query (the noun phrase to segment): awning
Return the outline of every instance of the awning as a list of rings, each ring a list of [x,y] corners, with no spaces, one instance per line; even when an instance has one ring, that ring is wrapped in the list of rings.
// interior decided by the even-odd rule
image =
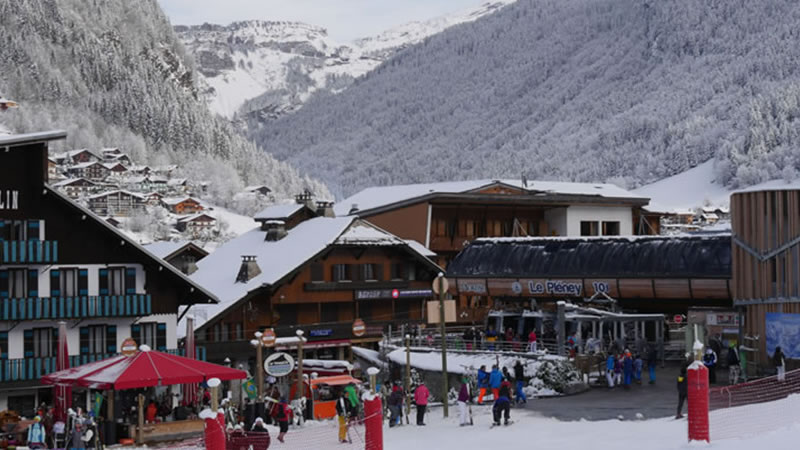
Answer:
[[[242,379],[247,377],[246,372],[210,363],[152,350],[145,350],[130,356],[122,355],[45,375],[41,380],[43,384],[80,386],[95,389],[109,389],[120,390],[180,384],[200,383],[216,377],[221,380]]]
[[[361,384],[361,381],[348,375],[340,375],[336,376],[322,377],[311,380],[312,387],[316,387],[318,385],[341,386],[341,385],[356,384],[356,385]]]

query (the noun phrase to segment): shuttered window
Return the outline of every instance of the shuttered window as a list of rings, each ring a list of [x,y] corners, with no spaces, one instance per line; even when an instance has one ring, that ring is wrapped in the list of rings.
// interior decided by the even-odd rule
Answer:
[[[27,291],[27,295],[29,298],[38,297],[38,288],[39,284],[38,275],[38,269],[28,269]]]

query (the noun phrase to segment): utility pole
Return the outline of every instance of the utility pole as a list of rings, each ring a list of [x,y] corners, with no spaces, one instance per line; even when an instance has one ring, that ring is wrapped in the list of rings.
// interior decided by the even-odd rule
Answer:
[[[263,355],[262,332],[258,331],[254,333],[256,339],[250,342],[256,349],[256,363],[254,369],[256,377],[257,393],[257,403],[263,402],[264,369],[263,366],[264,362]]]
[[[410,403],[407,399],[409,398],[410,384],[410,335],[405,333],[406,355],[406,361],[405,374],[404,387],[406,400],[405,405],[405,413],[407,418],[410,411]]]
[[[298,329],[296,333],[298,337],[298,345],[297,368],[298,374],[297,381],[296,398],[300,399],[304,396],[303,381],[303,334],[304,334],[303,330]]]
[[[440,272],[437,278],[439,298],[439,312],[441,340],[443,391],[442,395],[443,407],[443,415],[446,419],[448,416],[448,393],[449,389],[448,384],[447,359],[447,345],[445,321],[445,308],[444,303],[446,286],[444,274]]]

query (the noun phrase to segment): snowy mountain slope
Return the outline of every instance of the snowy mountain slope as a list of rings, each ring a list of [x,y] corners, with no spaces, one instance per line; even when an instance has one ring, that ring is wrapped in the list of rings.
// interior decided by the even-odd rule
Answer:
[[[81,0],[16,0],[0,2],[0,56],[4,69],[0,75],[0,93],[19,102],[21,107],[1,113],[3,123],[15,133],[54,129],[68,130],[68,139],[55,145],[70,148],[119,147],[139,164],[168,164],[191,165],[194,179],[209,180],[209,190],[227,191],[221,184],[234,187],[249,184],[265,184],[271,186],[277,196],[287,198],[307,188],[322,196],[326,190],[320,183],[301,177],[289,165],[264,154],[244,138],[227,122],[210,113],[206,105],[198,99],[193,65],[184,58],[184,51],[156,0],[103,0],[102,6]],[[215,187],[210,181],[214,176],[220,181]],[[214,200],[227,201],[230,197],[220,197]]]
[[[239,115],[265,119],[277,117],[300,108],[316,90],[337,93],[349,86],[354,79],[371,71],[397,51],[452,26],[472,21],[491,13],[514,0],[495,0],[464,12],[427,21],[410,23],[387,31],[377,36],[361,39],[351,44],[338,43],[328,36],[326,29],[296,22],[243,21],[226,26],[207,24],[196,26],[174,26],[175,30],[198,67],[211,110],[229,119]]]
[[[704,206],[711,206],[728,207],[731,190],[719,184],[715,179],[714,169],[715,161],[710,160],[686,171],[633,190],[635,194],[650,198],[653,205],[671,210],[684,210],[693,209]]]
[[[480,178],[518,178],[523,172],[528,178],[594,182],[612,180],[633,188],[685,171],[713,158],[717,160],[713,176],[731,189],[767,180],[796,178],[800,162],[798,117],[800,113],[800,51],[797,41],[800,27],[800,4],[793,0],[772,0],[766,9],[755,2],[710,2],[703,0],[519,0],[488,16],[447,30],[399,52],[337,96],[315,96],[297,113],[262,124],[253,136],[265,150],[328,182],[337,196],[346,196],[369,186]]]

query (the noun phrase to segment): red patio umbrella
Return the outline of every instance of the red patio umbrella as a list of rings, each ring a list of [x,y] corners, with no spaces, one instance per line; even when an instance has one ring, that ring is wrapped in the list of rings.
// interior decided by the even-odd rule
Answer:
[[[70,384],[59,384],[54,385],[53,391],[55,414],[55,421],[67,421],[67,410],[70,406],[72,402],[72,392]],[[62,371],[68,369],[70,366],[68,350],[66,322],[61,321],[59,324],[56,363],[56,371]]]
[[[104,390],[108,389],[119,390],[204,382],[214,377],[221,380],[242,379],[246,378],[246,372],[211,363],[151,350],[142,345],[142,350],[131,356],[121,355],[46,375],[41,380],[43,384],[49,384],[78,386]]]

